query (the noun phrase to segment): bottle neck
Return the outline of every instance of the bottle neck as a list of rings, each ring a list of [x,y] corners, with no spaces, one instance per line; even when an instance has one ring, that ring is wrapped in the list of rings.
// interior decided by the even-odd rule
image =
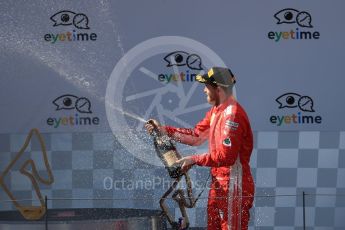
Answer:
[[[162,136],[161,134],[157,128],[154,128],[151,134],[153,137],[158,138]]]
[[[151,135],[155,137],[161,136],[161,134],[157,126],[154,122],[150,120],[150,121],[147,122],[153,126],[153,129]]]

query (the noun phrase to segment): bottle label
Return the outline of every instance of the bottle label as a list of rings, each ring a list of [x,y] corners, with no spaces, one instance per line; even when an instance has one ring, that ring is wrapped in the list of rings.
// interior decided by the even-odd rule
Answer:
[[[164,154],[163,156],[165,161],[166,161],[168,167],[171,167],[178,159],[176,151],[172,150],[169,151],[165,153]]]

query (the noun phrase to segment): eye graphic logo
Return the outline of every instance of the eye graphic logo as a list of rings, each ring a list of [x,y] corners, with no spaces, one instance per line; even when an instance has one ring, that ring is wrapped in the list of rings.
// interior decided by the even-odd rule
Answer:
[[[281,10],[274,15],[274,17],[278,20],[277,24],[292,24],[296,23],[301,27],[305,27],[310,28],[314,27],[311,24],[312,18],[310,14],[308,12],[302,11],[301,12],[295,9],[290,8],[286,8],[286,9]]]
[[[285,24],[292,25],[296,25],[295,28],[288,28],[284,31],[269,31],[267,36],[270,40],[274,40],[275,42],[284,41],[288,41],[311,40],[316,40],[320,39],[320,31],[313,31],[310,29],[315,27],[312,24],[312,18],[310,13],[305,11],[300,11],[296,9],[290,8],[286,8],[281,10],[274,14],[274,18],[277,20],[276,24],[279,25]],[[285,26],[281,28],[286,28]]]
[[[83,113],[92,113],[91,108],[91,103],[88,98],[82,97],[78,98],[77,96],[69,94],[65,94],[67,95],[63,95],[55,99],[52,103],[55,105],[56,105],[56,110],[71,110],[76,109],[78,112]]]
[[[164,59],[168,64],[167,63],[167,67],[178,66],[183,66],[187,65],[190,69],[197,70],[201,70],[203,69],[201,65],[202,65],[201,59],[199,55],[195,54],[190,54],[186,52],[182,51],[174,51],[176,52],[172,52],[165,56]]]
[[[307,112],[315,112],[314,108],[313,110],[314,103],[311,97],[307,96],[302,96],[296,93],[287,93],[280,96],[276,99],[276,101],[279,105],[279,109],[285,108],[294,108],[298,107],[301,110]]]
[[[76,110],[75,114],[62,114],[66,116],[53,117],[49,117],[46,122],[50,126],[54,128],[58,128],[62,126],[68,127],[86,126],[95,125],[99,125],[100,120],[99,117],[89,115],[92,113],[91,108],[91,103],[89,99],[85,97],[78,97],[74,95],[70,94],[65,94],[58,97],[51,102],[56,106],[56,111],[71,111]]]
[[[185,82],[194,82],[196,77],[198,73],[203,71],[202,60],[200,56],[194,53],[189,53],[185,51],[176,51],[170,52],[164,56],[163,60],[168,64],[165,66],[170,68],[168,73],[162,73],[157,75],[157,80],[164,83],[177,83],[178,81]],[[176,71],[178,67],[182,67],[179,69],[184,70],[177,73]],[[174,69],[174,73],[169,72]]]
[[[271,115],[269,121],[273,124],[279,127],[286,125],[296,126],[301,125],[313,125],[322,123],[322,117],[319,115],[310,114],[311,112],[315,112],[314,108],[314,102],[312,98],[308,96],[298,94],[293,92],[289,92],[284,94],[280,96],[275,100],[279,105],[278,109],[282,109],[286,108],[290,109],[293,108],[297,108],[301,111],[285,114],[278,114]]]
[[[54,23],[53,27],[62,25],[63,26],[68,26],[73,24],[76,28],[81,29],[90,29],[89,25],[88,27],[89,20],[87,16],[85,14],[81,13],[76,13],[68,10],[64,10],[58,12],[49,18],[54,22]]]
[[[43,39],[47,42],[54,44],[61,42],[65,43],[70,42],[78,42],[97,41],[97,34],[90,31],[89,22],[89,18],[83,13],[76,13],[72,11],[68,10],[63,10],[56,13],[49,18],[54,23],[53,27],[65,26],[69,27],[70,31],[66,31],[50,32],[43,35]],[[72,24],[75,27],[71,27]]]

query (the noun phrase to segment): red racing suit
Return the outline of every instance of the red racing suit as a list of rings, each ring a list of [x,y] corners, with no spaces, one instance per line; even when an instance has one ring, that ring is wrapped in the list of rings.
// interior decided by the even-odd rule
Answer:
[[[223,103],[218,106],[213,106],[206,114],[205,118],[198,123],[193,129],[179,128],[168,126],[162,126],[166,133],[175,140],[188,145],[200,145],[208,139],[209,143],[209,152],[202,154],[192,156],[197,165],[211,167],[212,182],[209,193],[207,210],[208,214],[208,230],[214,230],[219,229],[236,230],[247,229],[250,216],[249,211],[253,204],[254,188],[254,184],[249,165],[251,155],[253,147],[253,137],[251,127],[246,113],[239,103],[231,96]]]

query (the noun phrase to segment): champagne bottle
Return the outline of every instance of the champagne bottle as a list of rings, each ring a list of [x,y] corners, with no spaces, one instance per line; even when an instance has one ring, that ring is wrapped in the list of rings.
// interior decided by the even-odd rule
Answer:
[[[160,133],[158,129],[152,121],[147,121],[154,126],[154,128],[152,134],[155,148],[157,155],[162,161],[165,167],[168,171],[170,177],[173,178],[177,178],[183,175],[181,171],[181,166],[182,165],[174,163],[179,159],[181,159],[181,155],[177,152],[176,148],[171,139],[171,138],[164,134]]]

